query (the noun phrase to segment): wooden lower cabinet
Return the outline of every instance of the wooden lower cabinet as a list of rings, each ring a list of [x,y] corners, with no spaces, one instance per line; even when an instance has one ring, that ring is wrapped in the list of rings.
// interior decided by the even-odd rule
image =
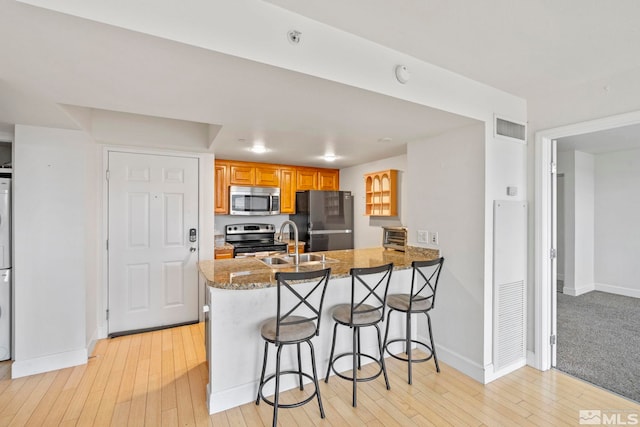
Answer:
[[[289,254],[294,254],[295,252],[295,242],[289,242],[288,246],[288,250]],[[298,247],[299,254],[304,253],[305,251],[305,243],[303,242],[299,242]]]
[[[233,248],[214,248],[214,259],[229,259],[233,258]]]

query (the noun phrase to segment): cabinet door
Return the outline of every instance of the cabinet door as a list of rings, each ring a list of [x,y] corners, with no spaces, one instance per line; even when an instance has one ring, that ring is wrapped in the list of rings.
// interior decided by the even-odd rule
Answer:
[[[255,167],[246,165],[239,163],[230,163],[230,185],[255,185]]]
[[[339,171],[335,170],[324,170],[320,169],[318,172],[318,189],[322,190],[339,191]]]
[[[233,258],[233,249],[215,249],[214,252],[214,259],[229,259]]]
[[[291,214],[295,213],[296,179],[296,171],[292,168],[280,168],[281,209],[281,213],[285,214],[286,213]]]
[[[229,185],[228,180],[229,165],[225,162],[220,162],[216,161],[214,168],[214,213],[223,214],[228,214],[228,205],[229,201],[228,190]]]
[[[297,179],[296,188],[297,191],[314,190],[318,189],[318,175],[317,170],[313,169],[298,168],[296,172]]]
[[[278,187],[280,184],[280,171],[277,167],[265,166],[255,167],[255,185],[261,186],[265,186]]]

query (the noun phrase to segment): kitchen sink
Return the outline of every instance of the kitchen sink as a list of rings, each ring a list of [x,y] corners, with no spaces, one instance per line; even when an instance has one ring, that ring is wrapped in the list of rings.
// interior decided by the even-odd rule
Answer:
[[[258,259],[262,262],[269,265],[276,266],[286,266],[294,263],[291,260],[291,262],[287,260],[280,257],[265,257]]]
[[[328,263],[339,262],[336,259],[325,257],[324,254],[308,253],[299,254],[299,265],[318,265]],[[288,255],[284,256],[276,256],[261,258],[258,260],[273,268],[278,268],[282,267],[295,266],[295,257],[292,255]]]

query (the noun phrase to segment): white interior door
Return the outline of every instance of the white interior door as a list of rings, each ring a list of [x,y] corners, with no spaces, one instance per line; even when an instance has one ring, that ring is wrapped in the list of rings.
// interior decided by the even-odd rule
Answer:
[[[192,158],[113,152],[109,152],[108,165],[108,295],[108,322],[109,334],[198,321],[197,241],[190,242],[190,229],[197,233],[198,221],[198,159]]]

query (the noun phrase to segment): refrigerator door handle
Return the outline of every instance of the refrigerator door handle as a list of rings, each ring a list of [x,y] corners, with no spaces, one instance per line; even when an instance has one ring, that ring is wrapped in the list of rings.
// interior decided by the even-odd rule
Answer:
[[[317,235],[336,234],[349,234],[353,232],[354,231],[350,229],[347,229],[343,230],[312,230],[308,231],[309,235]]]

